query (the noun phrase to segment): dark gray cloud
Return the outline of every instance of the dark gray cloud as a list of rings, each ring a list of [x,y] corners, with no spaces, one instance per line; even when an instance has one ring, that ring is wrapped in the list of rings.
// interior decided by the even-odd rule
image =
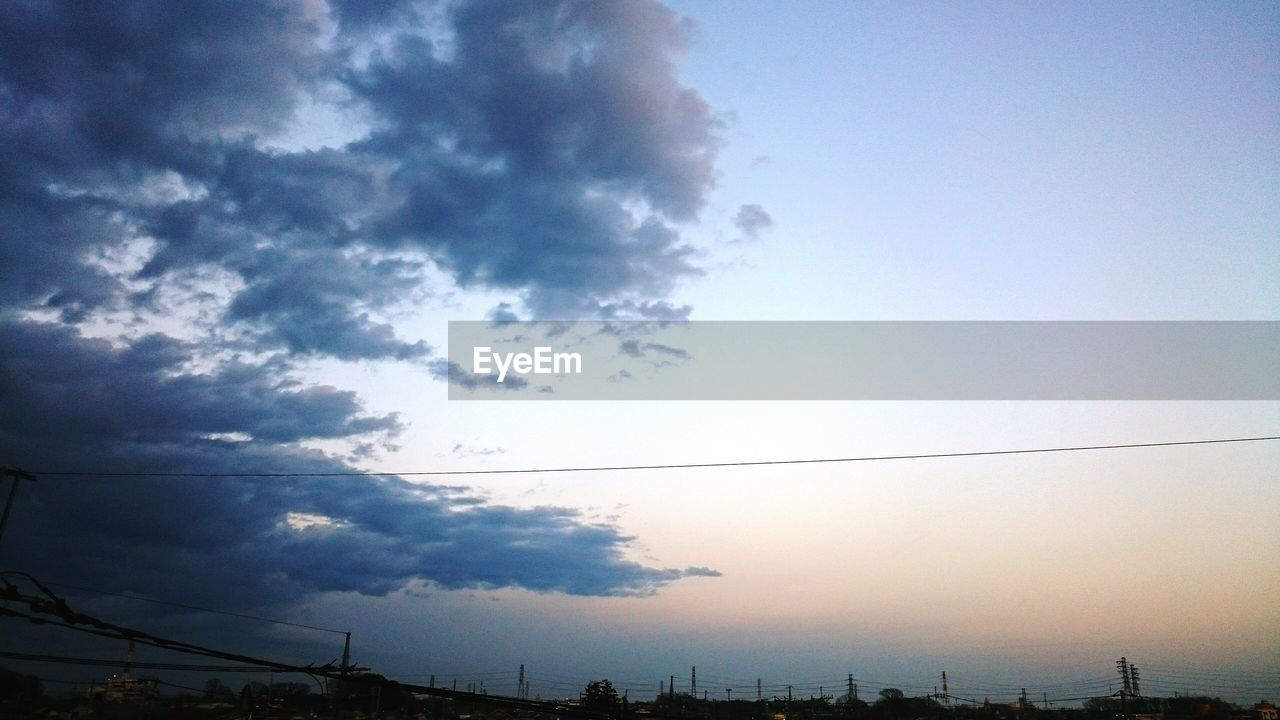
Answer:
[[[510,303],[502,302],[493,308],[488,312],[486,317],[496,324],[519,322],[519,317],[514,311]]]
[[[372,321],[366,313],[354,314],[353,308],[393,303],[397,298],[413,293],[422,264],[390,259],[357,259],[335,251],[261,253],[254,260],[254,268],[245,272],[252,282],[234,298],[226,313],[231,320],[263,325],[257,340],[285,346],[293,353],[327,355],[347,360],[374,357],[404,360],[425,357],[431,350],[423,341],[410,343],[397,339],[391,325]]]
[[[683,360],[691,359],[692,355],[686,350],[676,347],[660,343],[647,343],[644,349],[649,350],[665,355]]]
[[[24,521],[14,524],[13,550],[29,560],[25,565],[46,577],[67,578],[97,587],[126,588],[160,597],[197,597],[232,608],[290,604],[313,592],[349,591],[382,596],[418,579],[444,588],[509,587],[584,595],[647,595],[666,583],[692,573],[645,567],[623,558],[621,550],[630,540],[613,526],[588,522],[572,510],[560,508],[517,509],[489,504],[472,494],[389,479],[115,479],[46,478],[23,494]],[[113,483],[129,482],[134,491],[126,503]]]
[[[343,438],[377,432],[396,434],[402,428],[395,415],[365,415],[354,392],[323,386],[301,386],[275,365],[228,362],[206,372],[188,370],[189,348],[165,335],[150,335],[118,350],[105,340],[83,339],[76,330],[55,324],[5,323],[0,324],[0,341],[4,349],[0,377],[0,429],[6,438],[22,436],[25,444],[13,442],[1,456],[16,460],[37,452],[54,457],[68,445],[110,454],[110,460],[125,460],[135,447],[199,443],[206,435],[239,433],[271,445],[311,439]]]
[[[49,307],[78,322],[95,309],[139,301],[122,280],[164,281],[185,270],[210,266],[229,271],[244,282],[223,320],[258,333],[258,340],[298,354],[401,359],[424,355],[426,349],[396,337],[373,315],[401,297],[367,292],[382,259],[409,255],[441,265],[462,285],[514,290],[534,315],[609,316],[685,313],[661,301],[680,277],[699,273],[675,226],[694,218],[714,181],[716,120],[698,95],[675,80],[674,61],[685,48],[685,31],[675,15],[656,3],[542,3],[461,2],[437,21],[450,38],[448,52],[424,37],[412,6],[334,7],[343,32],[326,45],[321,13],[284,3],[177,11],[162,3],[15,5],[0,20],[0,131],[10,152],[0,164],[5,242],[0,284],[9,305]],[[344,147],[302,152],[265,149],[256,138],[280,133],[304,115],[304,98],[337,86],[372,131]],[[155,243],[137,274],[107,271],[93,257],[142,236]],[[400,267],[400,288],[422,283],[421,265]],[[284,267],[292,290],[315,287],[311,299],[276,291]],[[338,254],[361,254],[365,268],[332,267]],[[337,278],[358,286],[358,293],[329,288]],[[381,38],[370,52],[370,32]]]
[[[757,238],[760,233],[773,226],[773,220],[770,214],[759,204],[743,204],[739,209],[733,220],[735,226],[748,238]]]
[[[630,357],[637,358],[643,357],[644,353],[641,348],[639,341],[634,339],[627,339],[619,342],[618,347],[619,353]]]
[[[628,339],[618,342],[618,353],[635,358],[644,358],[649,351],[682,360],[692,359],[692,355],[684,349],[660,343],[647,342],[642,344],[638,339]]]
[[[365,412],[354,392],[300,382],[299,362],[314,358],[417,362],[438,378],[449,372],[426,344],[393,328],[394,313],[431,295],[426,273],[440,267],[462,286],[510,291],[530,314],[681,319],[691,311],[664,300],[678,279],[699,272],[677,228],[696,217],[713,182],[717,124],[701,97],[675,80],[674,63],[687,42],[680,20],[656,2],[457,2],[429,20],[410,2],[333,2],[331,35],[323,3],[257,2],[196,6],[141,0],[105,4],[18,1],[0,11],[0,310],[0,461],[38,468],[188,472],[346,469],[341,460],[301,444],[331,440],[363,458],[402,430],[398,416]],[[518,510],[490,505],[472,492],[386,479],[46,479],[29,495],[6,543],[40,571],[172,597],[199,586],[236,606],[291,601],[324,589],[384,593],[416,577],[447,587],[511,586],[586,594],[645,594],[687,572],[642,567],[621,555],[630,538],[563,509]],[[321,97],[339,97],[355,122],[341,146],[299,151],[280,139],[308,123],[308,106]],[[148,323],[189,338],[135,334]],[[120,336],[89,340],[76,325]],[[515,316],[500,305],[494,320]]]
[[[498,391],[509,390],[525,390],[528,386],[528,381],[523,377],[516,375],[508,375],[499,383],[497,373],[482,374],[470,372],[457,363],[443,358],[437,358],[428,362],[427,366],[432,377],[455,385],[469,391],[484,390]]]
[[[406,202],[382,219],[376,234],[379,242],[430,248],[463,282],[521,290],[535,315],[597,315],[603,306],[664,295],[678,277],[698,272],[670,223],[693,219],[713,182],[716,123],[703,100],[675,80],[673,59],[686,45],[682,27],[671,13],[656,3],[480,2],[463,5],[453,17],[452,58],[440,60],[432,44],[415,35],[401,35],[392,49],[350,75],[350,86],[387,124],[351,149],[375,158],[415,158],[399,166],[389,182]]]
[[[569,508],[519,509],[494,505],[467,488],[409,483],[397,478],[165,478],[145,477],[99,478],[49,475],[23,491],[21,514],[16,514],[5,547],[35,573],[109,589],[126,588],[163,597],[195,597],[237,608],[296,602],[311,592],[338,591],[385,594],[418,579],[446,588],[513,587],[588,595],[644,595],[675,579],[700,573],[645,567],[622,557],[629,540],[612,525],[591,522]],[[156,334],[119,349],[85,338],[66,326],[0,324],[0,340],[6,349],[0,369],[0,458],[20,458],[31,469],[145,472],[346,471],[345,465],[291,440],[397,433],[397,417],[364,414],[353,393],[322,387],[301,387],[278,381],[272,367],[230,364],[205,374],[174,372],[190,359],[182,344]],[[244,440],[221,439],[235,432]]]

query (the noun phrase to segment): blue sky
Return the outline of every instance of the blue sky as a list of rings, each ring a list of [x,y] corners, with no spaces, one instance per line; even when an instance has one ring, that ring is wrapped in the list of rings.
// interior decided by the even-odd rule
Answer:
[[[1272,318],[1277,310],[1276,268],[1277,92],[1272,44],[1277,19],[1265,5],[1235,4],[1216,7],[1094,4],[1083,9],[1049,4],[930,5],[817,3],[801,14],[764,3],[742,8],[696,3],[679,8],[694,15],[701,39],[684,73],[714,106],[734,111],[723,156],[725,214],[741,202],[763,202],[778,223],[774,240],[752,256],[751,284],[792,277],[786,293],[717,292],[695,306],[717,318],[741,318],[744,306],[767,318],[1151,319]]]
[[[449,403],[439,366],[447,321],[514,313],[521,318],[866,319],[1277,319],[1280,315],[1280,17],[1269,4],[627,3],[245,4],[180,14],[136,6],[16,5],[1,11],[0,212],[0,462],[41,470],[180,472],[475,469],[893,454],[1274,435],[1276,403]],[[85,586],[353,629],[361,661],[402,676],[508,670],[522,663],[570,684],[598,675],[656,683],[695,664],[709,677],[783,680],[860,677],[925,688],[942,668],[976,688],[1100,677],[1120,654],[1148,663],[1277,671],[1277,448],[1259,445],[860,466],[497,478],[485,481],[48,479],[24,490],[0,558],[37,574]],[[321,638],[236,628],[191,615],[149,616],[126,603],[83,597],[89,608],[215,641],[329,656]],[[23,627],[27,649],[50,641]]]

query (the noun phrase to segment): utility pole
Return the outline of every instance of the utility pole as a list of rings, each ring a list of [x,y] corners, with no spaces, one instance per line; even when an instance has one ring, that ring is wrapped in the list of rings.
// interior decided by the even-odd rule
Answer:
[[[520,664],[519,669],[518,683],[517,696],[522,699],[526,699],[528,695],[527,692],[527,688],[525,680],[525,668],[523,664]]]
[[[726,700],[727,702],[731,701],[731,697],[732,689],[730,688],[726,688],[725,693],[726,691]]]
[[[1134,696],[1141,696],[1139,685],[1139,672],[1135,665],[1131,663],[1129,667],[1130,680],[1132,692]]]
[[[696,700],[696,691],[697,687],[696,680],[696,666],[692,666],[691,671],[691,696]]]
[[[660,680],[660,688],[659,697],[666,695],[665,684],[666,680]]]
[[[852,674],[848,674],[847,679],[847,693],[846,697],[851,708],[855,697],[853,677]]]
[[[351,633],[348,631],[344,633],[344,645],[342,657],[342,665],[341,670],[344,681],[350,666],[350,643]]]
[[[674,675],[670,675],[669,681],[668,688],[670,695],[674,698],[676,693],[675,689],[674,680]]]
[[[348,631],[344,633],[344,643],[339,680],[339,689],[337,701],[339,708],[346,709],[350,690],[350,685],[348,681],[349,670],[351,666],[350,659],[350,643],[351,633]]]
[[[36,476],[16,468],[4,467],[0,469],[0,476],[11,478],[11,485],[3,512],[0,516],[0,540],[2,540],[5,527],[8,521],[15,498],[19,482],[22,480],[35,481]]]
[[[946,671],[942,671],[941,676],[943,701],[945,706],[950,707],[950,700],[947,675]]]

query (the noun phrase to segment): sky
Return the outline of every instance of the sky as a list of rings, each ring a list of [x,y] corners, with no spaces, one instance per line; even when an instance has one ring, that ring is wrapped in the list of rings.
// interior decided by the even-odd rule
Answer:
[[[0,463],[36,471],[189,473],[478,470],[932,453],[1276,435],[1277,402],[462,402],[445,398],[447,321],[495,319],[894,320],[1280,320],[1280,14],[1267,3],[1052,3],[352,2],[313,0],[175,9],[165,3],[14,3],[0,14]],[[871,691],[889,685],[926,693],[946,669],[954,692],[1012,696],[1023,686],[1061,697],[1101,691],[1121,654],[1141,666],[1151,691],[1214,690],[1243,701],[1280,690],[1278,445],[1252,444],[792,467],[451,477],[203,478],[45,476],[20,488],[0,563],[62,584],[351,630],[355,659],[396,678],[487,679],[496,692],[525,664],[538,694],[569,694],[600,675],[641,697],[696,665],[712,690],[775,683],[832,687],[851,673]],[[308,662],[335,657],[334,636],[77,591],[78,608],[176,636]],[[120,655],[120,648],[6,620],[6,651]],[[68,668],[40,666],[42,677],[71,677]]]

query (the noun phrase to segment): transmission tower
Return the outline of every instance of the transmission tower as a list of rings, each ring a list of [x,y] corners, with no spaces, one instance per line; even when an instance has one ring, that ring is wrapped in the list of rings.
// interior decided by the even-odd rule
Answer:
[[[1132,684],[1130,670],[1130,665],[1124,656],[1117,661],[1117,670],[1121,677],[1121,689],[1120,691],[1122,699],[1126,696],[1132,693]]]

